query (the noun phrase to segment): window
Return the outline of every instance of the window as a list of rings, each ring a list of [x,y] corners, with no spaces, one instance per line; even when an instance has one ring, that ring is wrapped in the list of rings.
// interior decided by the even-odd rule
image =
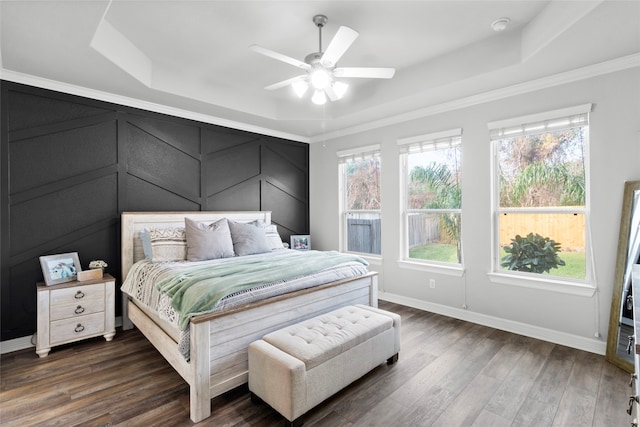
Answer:
[[[381,211],[380,194],[381,162],[379,145],[373,145],[352,150],[346,150],[338,152],[341,176],[342,234],[342,248],[349,252],[377,255],[381,255]]]
[[[489,124],[494,156],[494,200],[495,204],[494,257],[494,271],[523,276],[538,277],[542,274],[566,281],[584,282],[590,280],[589,267],[587,202],[588,196],[587,180],[588,116],[591,106],[586,105]]]
[[[461,221],[461,129],[453,130],[399,140],[401,159],[401,166],[403,193],[403,260],[422,261],[433,263],[462,264]]]

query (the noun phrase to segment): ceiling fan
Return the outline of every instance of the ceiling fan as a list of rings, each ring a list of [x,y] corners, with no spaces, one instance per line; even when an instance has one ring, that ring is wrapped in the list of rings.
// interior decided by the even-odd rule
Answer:
[[[310,86],[314,91],[312,102],[321,105],[325,103],[327,97],[333,101],[341,99],[349,86],[335,78],[371,78],[388,79],[392,78],[395,72],[395,68],[349,67],[337,67],[338,61],[359,35],[357,31],[345,26],[340,27],[324,53],[322,49],[322,29],[329,19],[323,15],[315,15],[312,20],[319,30],[319,50],[306,56],[304,62],[288,56],[254,44],[249,47],[253,51],[272,58],[293,65],[307,72],[306,73],[265,87],[266,90],[274,90],[291,85],[296,94],[302,98]]]

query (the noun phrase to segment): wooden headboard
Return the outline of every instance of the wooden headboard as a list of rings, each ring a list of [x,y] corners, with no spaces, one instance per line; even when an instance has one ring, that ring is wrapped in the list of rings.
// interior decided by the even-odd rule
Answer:
[[[134,263],[143,259],[144,255],[140,238],[140,231],[146,228],[163,228],[184,227],[185,216],[197,221],[213,221],[225,218],[240,222],[249,222],[255,220],[261,220],[267,224],[271,224],[271,211],[241,211],[231,212],[221,211],[217,212],[207,211],[188,211],[186,212],[123,212],[121,218],[121,246],[122,282],[126,277],[129,270]]]

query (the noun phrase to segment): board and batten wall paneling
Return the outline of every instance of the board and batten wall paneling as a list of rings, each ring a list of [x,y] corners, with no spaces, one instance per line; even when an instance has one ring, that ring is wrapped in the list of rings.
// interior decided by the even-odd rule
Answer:
[[[283,239],[289,242],[290,234],[309,234],[300,230],[309,230],[309,216],[304,213],[308,212],[309,198],[308,166],[309,162],[307,146],[294,145],[289,142],[278,142],[270,141],[265,144],[262,153],[262,171],[264,178],[261,188],[261,199],[263,203],[263,209],[271,211]]]
[[[173,123],[168,119],[160,119],[128,114],[123,119],[124,135],[120,140],[126,166],[126,182],[122,202],[122,211],[157,211],[161,210],[182,211],[201,210],[200,153],[200,129],[194,124]]]
[[[83,268],[93,259],[103,259],[110,265],[107,269],[120,283],[120,212],[127,211],[270,210],[284,241],[288,241],[290,234],[307,234],[309,230],[308,194],[308,144],[300,143],[193,121],[29,86],[3,81],[1,87],[0,232],[0,253],[1,341],[22,337],[35,333],[36,315],[35,282],[43,280],[38,256],[77,251]],[[115,314],[120,315],[119,291]]]
[[[2,175],[2,297],[1,316],[3,340],[32,334],[35,330],[36,308],[35,283],[43,279],[38,256],[69,252],[79,252],[84,268],[93,256],[102,258],[112,265],[118,265],[117,252],[118,207],[117,202],[117,116],[113,109],[88,103],[79,103],[75,98],[27,87],[7,85],[3,83],[2,92]]]

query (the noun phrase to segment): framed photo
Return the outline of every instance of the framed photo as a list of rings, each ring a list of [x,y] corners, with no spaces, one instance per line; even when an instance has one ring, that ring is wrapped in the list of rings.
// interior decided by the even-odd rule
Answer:
[[[45,282],[47,286],[73,281],[77,279],[77,272],[82,271],[77,252],[76,252],[62,254],[45,256],[40,256],[40,261],[43,272]]]
[[[310,235],[291,235],[290,240],[291,249],[298,250],[311,250]]]

